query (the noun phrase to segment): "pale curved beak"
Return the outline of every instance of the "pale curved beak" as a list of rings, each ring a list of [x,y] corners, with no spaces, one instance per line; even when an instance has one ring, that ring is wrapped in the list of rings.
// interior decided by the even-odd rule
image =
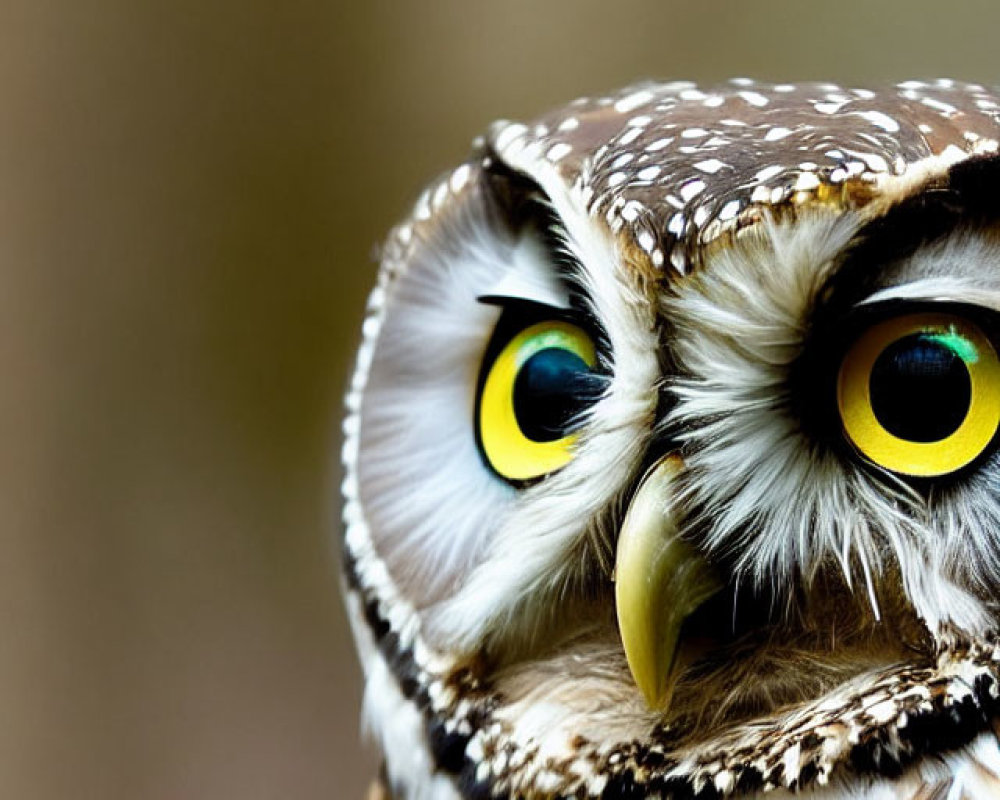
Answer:
[[[679,640],[683,622],[707,600],[722,588],[722,584],[704,557],[689,543],[680,537],[674,511],[676,479],[684,465],[679,456],[671,454],[660,459],[645,475],[629,506],[619,534],[614,575],[617,616],[627,661],[635,682],[652,709],[663,710],[668,706],[679,675],[684,666]]]

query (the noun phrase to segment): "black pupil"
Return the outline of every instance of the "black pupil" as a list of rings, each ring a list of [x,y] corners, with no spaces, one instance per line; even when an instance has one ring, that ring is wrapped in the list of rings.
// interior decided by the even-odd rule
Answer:
[[[890,433],[901,439],[916,442],[935,442],[943,439],[958,429],[967,415],[971,399],[971,383],[968,370],[962,358],[945,344],[925,334],[916,334],[904,337],[887,347],[878,357],[871,372],[869,385],[872,409],[880,424]]]
[[[515,380],[513,391],[514,410],[519,427],[526,438],[538,442],[554,441],[568,434],[568,424],[593,393],[594,383],[586,362],[573,352],[562,348],[546,348],[532,355],[522,366]]]

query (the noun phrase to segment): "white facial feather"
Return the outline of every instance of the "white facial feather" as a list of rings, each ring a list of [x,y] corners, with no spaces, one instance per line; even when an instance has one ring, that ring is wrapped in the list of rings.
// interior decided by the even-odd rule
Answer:
[[[565,284],[559,280],[551,262],[551,256],[535,236],[523,236],[516,244],[510,254],[507,266],[500,281],[485,292],[488,296],[500,298],[515,298],[525,300],[559,309],[568,310],[570,306],[569,292]]]
[[[544,189],[564,229],[564,245],[580,266],[578,277],[611,343],[610,379],[603,396],[586,414],[574,458],[567,466],[538,485],[524,491],[502,527],[491,538],[490,546],[468,581],[454,597],[435,609],[432,635],[470,652],[489,638],[501,637],[530,642],[542,634],[550,616],[545,608],[577,580],[589,573],[610,545],[607,532],[599,530],[600,515],[616,501],[638,467],[651,432],[659,373],[657,335],[648,300],[637,295],[621,272],[621,257],[611,233],[591,225],[581,197],[545,172],[532,174]]]
[[[476,446],[474,414],[477,375],[500,311],[477,300],[502,288],[554,299],[561,296],[554,266],[540,247],[507,234],[484,197],[477,192],[435,230],[433,241],[413,243],[409,263],[384,290],[386,307],[361,405],[358,490],[381,556],[398,586],[428,621],[427,636],[452,648],[474,650],[488,637],[501,635],[530,641],[542,634],[548,620],[545,598],[557,599],[610,551],[612,533],[599,529],[600,518],[633,478],[651,433],[659,372],[657,335],[648,298],[638,296],[620,271],[620,255],[611,234],[590,225],[580,197],[553,185],[550,199],[562,225],[563,245],[581,266],[577,279],[593,302],[592,313],[601,320],[611,345],[610,378],[603,397],[585,414],[574,461],[535,487],[517,492],[487,468]]]
[[[378,550],[398,584],[417,607],[425,607],[446,595],[480,557],[487,541],[516,499],[516,492],[485,469],[475,440],[474,413],[479,366],[500,310],[477,300],[506,275],[517,243],[498,221],[480,190],[469,189],[465,203],[446,216],[430,241],[414,242],[412,260],[386,289],[386,314],[380,329],[361,409],[359,488],[371,530],[378,531]]]
[[[987,625],[988,610],[983,598],[970,593],[969,586],[993,587],[1000,550],[1000,514],[995,461],[960,486],[927,500],[887,473],[879,481],[856,460],[847,460],[804,435],[791,402],[790,369],[803,350],[816,298],[858,225],[851,217],[816,216],[799,219],[794,226],[767,225],[764,234],[719,254],[675,296],[664,298],[664,314],[674,325],[673,346],[684,375],[669,387],[678,400],[663,425],[684,442],[689,468],[685,503],[708,514],[702,528],[708,550],[726,552],[749,581],[781,591],[803,577],[807,580],[827,562],[836,561],[850,584],[862,584],[877,615],[879,574],[894,564],[899,569],[908,598],[933,631],[948,623],[972,631]],[[987,276],[1000,272],[1000,248],[974,236],[959,233],[944,243],[928,247],[899,265],[872,265],[872,270],[886,268],[886,281],[902,282],[880,290],[875,297],[913,297],[917,291],[969,302],[1000,299]]]

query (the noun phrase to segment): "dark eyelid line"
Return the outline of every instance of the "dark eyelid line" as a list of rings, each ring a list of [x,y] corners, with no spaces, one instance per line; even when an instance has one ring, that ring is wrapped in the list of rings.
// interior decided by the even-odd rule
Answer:
[[[882,320],[897,316],[922,312],[948,314],[969,319],[982,327],[995,327],[995,320],[1000,319],[1000,308],[952,298],[913,296],[915,297],[887,297],[883,299],[874,299],[859,303],[850,308],[844,321],[847,330],[858,328],[866,328]]]
[[[822,351],[822,357],[829,368],[839,365],[854,342],[871,327],[894,317],[923,313],[933,313],[949,315],[968,320],[980,328],[995,347],[1000,347],[1000,313],[997,309],[972,303],[942,299],[928,300],[917,298],[889,298],[882,301],[858,304],[850,308],[841,318],[837,337],[827,335],[826,347]]]
[[[559,306],[527,297],[488,293],[483,295],[477,296],[476,301],[482,304],[497,306],[504,310],[513,307],[524,306],[550,312],[556,316],[563,316],[572,311],[571,306]]]
[[[610,345],[603,327],[593,314],[588,304],[584,302],[572,302],[569,306],[561,307],[531,299],[501,295],[486,294],[477,297],[477,302],[498,307],[502,313],[502,319],[509,313],[525,312],[529,318],[542,318],[563,319],[581,327],[590,335],[602,357],[601,361],[610,359]]]
[[[502,313],[494,332],[494,336],[503,329],[507,329],[509,335],[513,335],[516,331],[533,323],[547,319],[567,321],[580,327],[588,333],[600,349],[601,328],[597,326],[585,307],[572,306],[560,307],[529,299],[499,295],[484,295],[477,298],[477,302],[498,307]]]

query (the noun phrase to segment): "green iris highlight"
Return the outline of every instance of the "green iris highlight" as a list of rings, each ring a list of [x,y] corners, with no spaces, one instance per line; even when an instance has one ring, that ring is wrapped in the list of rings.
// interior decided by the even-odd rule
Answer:
[[[952,327],[946,332],[926,332],[925,337],[929,340],[942,345],[946,347],[961,358],[966,364],[975,364],[979,359],[979,353],[973,342]]]

